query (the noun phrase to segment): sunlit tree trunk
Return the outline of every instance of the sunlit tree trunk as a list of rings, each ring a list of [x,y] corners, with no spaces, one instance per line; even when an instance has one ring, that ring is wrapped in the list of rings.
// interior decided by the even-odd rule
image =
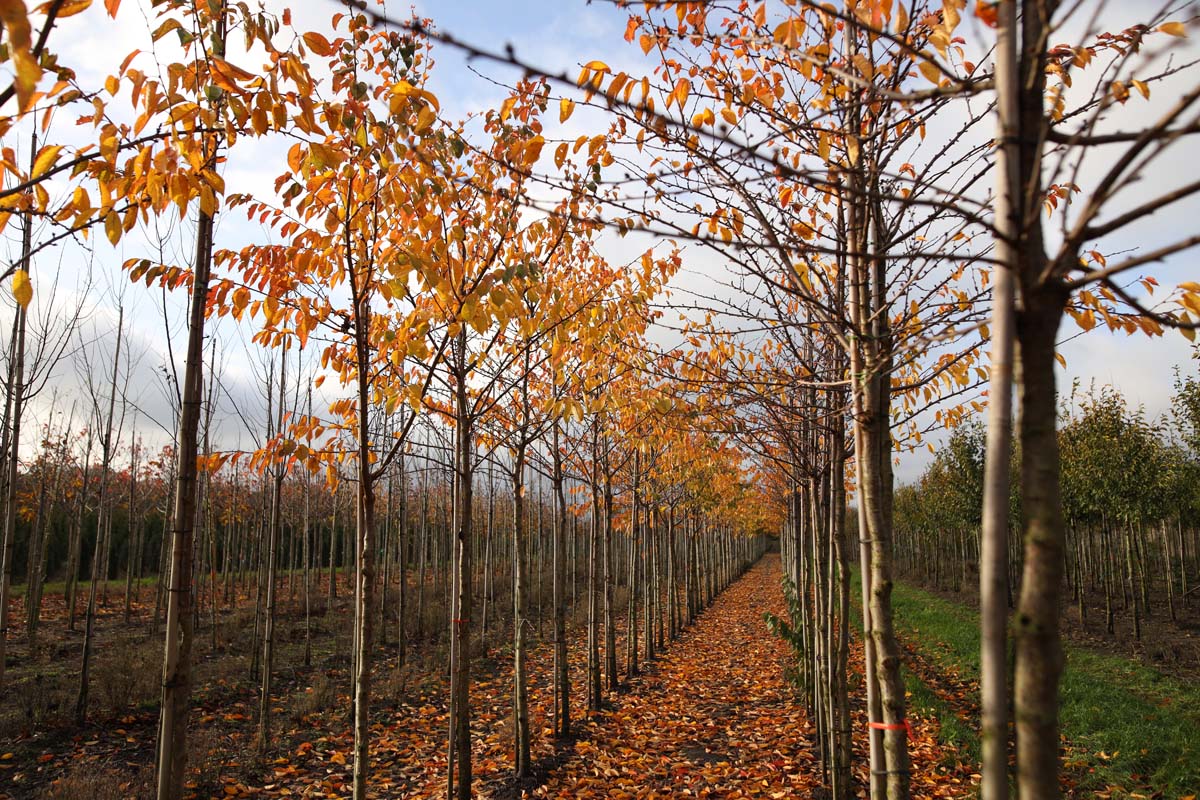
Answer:
[[[998,10],[998,35],[995,72],[1000,147],[997,153],[997,189],[994,209],[996,232],[996,264],[992,274],[993,298],[988,422],[983,497],[980,567],[981,637],[982,772],[981,795],[984,800],[1003,800],[1009,796],[1008,765],[1007,589],[1008,518],[1011,462],[1014,295],[1016,260],[1023,204],[1017,174],[1019,155],[1017,151],[1017,29],[1015,0],[1003,0]]]

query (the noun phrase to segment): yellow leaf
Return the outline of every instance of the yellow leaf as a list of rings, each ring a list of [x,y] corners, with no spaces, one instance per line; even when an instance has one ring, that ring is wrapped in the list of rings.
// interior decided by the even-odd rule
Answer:
[[[584,69],[596,72],[611,72],[611,70],[607,64],[601,61],[593,60],[584,65]]]
[[[214,56],[210,56],[211,75],[215,84],[231,92],[241,92],[238,82],[245,82],[255,79],[255,75],[223,59]]]
[[[14,83],[20,111],[26,110],[43,71],[31,53],[31,30],[25,3],[21,0],[0,0],[0,22],[8,36],[8,45],[15,68],[16,75]]]
[[[773,37],[775,42],[789,48],[797,47],[804,32],[806,27],[804,20],[798,17],[793,17],[776,27]]]
[[[502,102],[499,112],[499,117],[501,122],[506,122],[511,115],[513,107],[515,106],[517,99],[515,96],[510,96]]]
[[[669,98],[673,98],[678,108],[682,110],[689,96],[691,84],[689,78],[681,78],[677,83]]]
[[[60,19],[77,14],[91,6],[92,0],[68,0],[60,6],[56,17]]]
[[[27,308],[32,298],[33,292],[31,283],[27,272],[23,269],[17,269],[14,273],[12,279],[12,292],[14,297],[22,308]]]
[[[116,245],[120,240],[122,233],[120,218],[114,211],[110,211],[106,216],[104,224],[106,234],[111,244]]]
[[[921,62],[918,67],[922,75],[927,78],[930,82],[940,85],[941,79],[941,72],[935,64],[927,60]]]
[[[539,135],[532,139],[525,145],[524,152],[524,161],[527,165],[531,165],[537,161],[540,156],[541,151],[545,143],[545,138]]]
[[[1060,353],[1055,353],[1055,358],[1061,366],[1066,367],[1066,362],[1064,356]]]
[[[560,123],[565,123],[572,114],[575,105],[573,101],[565,97],[560,100]]]
[[[308,32],[303,34],[302,38],[312,52],[321,57],[326,58],[333,54],[334,50],[332,46],[326,38],[321,34],[317,32]]]
[[[567,155],[568,147],[567,142],[561,142],[556,149],[554,159],[556,168],[561,168]]]
[[[217,197],[210,186],[202,186],[200,192],[200,208],[203,213],[211,217],[215,215],[218,209]]]
[[[39,153],[34,163],[31,177],[36,179],[52,168],[57,161],[59,154],[62,149],[62,145],[51,145],[43,148]]]
[[[340,152],[333,148],[320,143],[315,142],[310,146],[309,163],[315,170],[323,170],[332,166],[336,166],[342,162],[343,158]]]
[[[1157,30],[1172,36],[1183,38],[1187,37],[1186,27],[1183,22],[1173,21],[1160,25]]]
[[[435,95],[425,90],[417,88],[407,81],[401,79],[392,89],[392,94],[405,97],[415,97],[425,102],[433,107],[436,111],[440,111],[440,105]]]
[[[423,134],[429,130],[436,120],[436,114],[427,106],[420,111],[414,128],[417,133]]]

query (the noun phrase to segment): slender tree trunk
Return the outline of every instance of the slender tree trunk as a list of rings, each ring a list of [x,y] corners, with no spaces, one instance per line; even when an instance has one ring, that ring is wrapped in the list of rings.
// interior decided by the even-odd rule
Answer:
[[[80,470],[81,480],[74,502],[74,512],[69,523],[69,534],[66,585],[66,598],[68,618],[68,630],[74,631],[76,622],[80,563],[82,544],[83,517],[86,510],[90,475],[90,460],[94,438],[89,425],[84,457]]]
[[[397,668],[402,668],[406,662],[408,641],[407,614],[407,571],[409,562],[408,555],[408,480],[403,452],[401,453],[399,465],[400,481],[400,497],[398,523],[398,537],[399,541],[398,564],[399,579],[397,621]]]
[[[1065,299],[1059,293],[1025,293],[1025,304],[1018,327],[1021,364],[1020,408],[1021,488],[1025,557],[1014,634],[1016,646],[1015,702],[1019,793],[1022,798],[1042,798],[1058,796],[1058,688],[1064,661],[1059,631],[1064,545],[1059,480],[1059,456],[1056,429],[1057,406],[1054,373],[1054,345]]]
[[[981,628],[982,800],[1006,800],[1009,795],[1008,767],[1007,578],[1012,412],[1015,276],[1022,209],[1017,142],[1017,37],[1015,0],[1002,0],[998,12],[998,39],[996,49],[996,73],[999,141],[995,214],[997,262],[992,274],[993,296],[989,406],[983,496],[980,571]]]
[[[555,716],[555,734],[561,738],[570,735],[570,684],[566,626],[567,540],[566,536],[567,512],[565,497],[559,423],[555,420],[552,439],[553,491],[555,500],[553,567],[554,626]]]
[[[605,650],[605,669],[608,690],[615,692],[620,687],[617,666],[614,596],[615,578],[614,574],[615,568],[613,553],[613,494],[611,473],[608,469],[606,452],[604,496],[603,571]]]
[[[524,555],[526,532],[524,471],[525,472],[525,446],[522,441],[517,447],[512,474],[514,523],[513,532],[513,621],[514,665],[513,688],[514,762],[515,777],[523,779],[530,774],[530,739],[526,663],[525,628],[528,622],[525,616],[525,582]]]
[[[135,504],[137,485],[137,471],[140,465],[138,444],[136,438],[136,415],[132,433],[131,455],[128,498],[129,530],[128,551],[124,605],[124,620],[127,625],[131,618],[134,587],[137,572],[136,565],[140,556],[139,549],[140,518],[136,515]]]
[[[626,675],[631,676],[638,674],[638,640],[639,564],[640,560],[639,543],[639,505],[638,498],[640,475],[640,452],[635,450],[634,459],[633,484],[629,541],[627,621],[626,646]]]
[[[472,609],[472,576],[473,422],[468,404],[467,371],[460,364],[456,377],[455,486],[454,545],[456,568],[453,579],[453,594],[451,628],[452,642],[452,671],[451,698],[452,706],[450,762],[450,785],[459,800],[471,800],[472,770],[470,739],[470,621]],[[463,332],[458,341],[459,359],[465,359],[466,340]]]
[[[112,449],[112,432],[123,327],[123,307],[119,311],[117,334],[110,387],[109,402],[102,442],[102,457],[98,504],[96,542],[91,567],[91,578],[81,662],[80,683],[75,710],[76,725],[82,725],[86,717],[89,689],[91,653],[93,646],[97,590],[102,558],[102,544],[105,538],[104,531],[111,511],[108,500],[108,488]]]
[[[197,494],[197,439],[203,396],[203,338],[213,240],[213,218],[201,211],[197,235],[197,245],[189,317],[189,327],[175,471],[174,507],[171,516],[170,570],[167,603],[162,697],[158,751],[157,800],[181,800],[186,764],[186,732],[191,690],[191,652],[193,641],[193,543]]]
[[[883,355],[887,346],[878,324],[886,314],[877,307],[883,300],[878,288],[881,257],[851,256],[850,300],[853,320],[866,337],[851,347],[851,374],[859,377],[854,388],[856,412],[855,419],[856,466],[859,488],[859,512],[866,522],[866,540],[870,542],[869,609],[882,720],[874,730],[882,730],[888,800],[905,800],[909,795],[909,771],[904,684],[901,675],[900,649],[894,631],[892,612],[892,548],[890,518],[890,419],[887,402],[889,377]],[[857,199],[861,194],[860,175],[850,171],[849,232],[852,253],[866,253],[868,223],[867,213]]]
[[[587,637],[588,655],[587,661],[588,677],[588,702],[590,710],[599,710],[602,697],[601,672],[599,650],[599,565],[600,559],[597,552],[600,538],[601,512],[599,478],[599,452],[597,434],[597,426],[593,423],[592,436],[592,463],[591,486],[592,500],[588,555],[588,627]]]
[[[272,466],[271,504],[266,547],[266,597],[262,655],[257,750],[261,755],[268,750],[271,735],[272,679],[274,660],[276,604],[276,565],[280,539],[282,507],[282,492],[285,473],[284,464]],[[272,429],[268,431],[268,437],[281,434],[284,418],[284,400],[286,393],[286,376],[287,352],[283,350],[280,359],[280,376],[277,397],[277,416]]]
[[[35,651],[40,617],[46,553],[46,528],[48,481],[46,470],[50,467],[46,458],[40,467],[37,511],[28,545],[26,600],[26,631],[28,644],[31,654]]]
[[[371,465],[370,404],[371,396],[370,371],[373,355],[370,335],[372,322],[369,298],[364,287],[356,282],[357,267],[348,266],[354,311],[354,340],[356,361],[357,417],[356,426],[358,487],[356,509],[354,624],[353,719],[354,741],[353,800],[366,800],[368,787],[370,735],[370,695],[371,691],[376,542],[376,476]]]
[[[0,660],[0,689],[4,686],[10,613],[9,600],[15,554],[15,545],[17,518],[17,489],[21,427],[24,405],[25,384],[24,379],[26,327],[26,312],[24,306],[17,305],[11,344],[8,387],[6,405],[5,456],[6,488],[3,542],[0,552]],[[26,218],[22,233],[22,268],[28,271],[30,267],[32,220]],[[36,138],[32,149],[36,152]]]

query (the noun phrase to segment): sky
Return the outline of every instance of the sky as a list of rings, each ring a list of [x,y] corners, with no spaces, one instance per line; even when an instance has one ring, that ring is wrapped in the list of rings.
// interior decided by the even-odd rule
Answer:
[[[66,246],[41,255],[35,270],[35,318],[46,313],[51,302],[59,315],[75,296],[83,309],[86,346],[71,347],[89,354],[88,363],[107,364],[111,359],[111,333],[116,324],[115,297],[121,297],[130,336],[128,351],[137,357],[121,370],[139,414],[136,424],[150,442],[165,443],[173,426],[164,368],[172,359],[165,343],[170,339],[181,372],[183,297],[167,297],[128,282],[115,267],[127,258],[155,252],[153,232],[127,238],[115,250],[102,240],[90,247]],[[599,57],[619,71],[648,72],[638,48],[623,41],[626,17],[609,2],[522,0],[518,2],[467,2],[463,0],[424,1],[414,5],[393,3],[383,7],[389,15],[402,19],[414,11],[458,39],[498,51],[510,45],[519,58],[550,71],[576,75],[581,64]],[[1154,341],[1141,336],[1112,335],[1100,329],[1078,336],[1065,326],[1060,387],[1092,382],[1116,384],[1133,404],[1143,404],[1153,417],[1169,406],[1173,367],[1196,370],[1187,341],[1174,332]],[[109,20],[98,8],[64,21],[52,40],[62,62],[76,67],[82,83],[99,85],[131,49],[149,50],[147,3],[125,0],[117,21]],[[244,332],[224,321],[215,327],[225,396],[218,409],[222,445],[239,449],[253,445],[239,418],[252,419],[262,419],[262,356],[246,345]],[[486,62],[471,62],[453,48],[437,47],[431,88],[441,101],[445,118],[459,118],[497,106],[516,73]],[[277,171],[269,143],[245,142],[225,168],[228,191],[269,193]],[[1189,202],[1170,213],[1157,215],[1113,245],[1112,250],[1133,250],[1195,228],[1200,206]],[[59,413],[80,393],[79,375],[88,369],[78,355],[60,362],[32,407],[35,421],[49,418],[53,389],[60,386]],[[679,292],[725,278],[726,267],[710,254],[688,250]],[[341,9],[333,0],[293,0],[289,5],[299,30],[328,30],[328,19]],[[1109,30],[1129,24],[1160,4],[1123,0],[1107,4],[1102,23]],[[1164,286],[1200,277],[1196,256],[1186,254],[1151,269]],[[223,247],[262,235],[237,212],[219,216],[217,235]],[[1142,192],[1178,179],[1179,170],[1196,174],[1196,162],[1180,156],[1144,174]],[[636,256],[652,242],[605,237],[608,259],[618,264]],[[553,119],[546,136],[574,136],[597,127],[599,116],[580,111],[561,129]],[[897,475],[901,481],[914,479],[928,458],[923,452],[901,457]],[[1168,83],[1134,114],[1144,114],[1178,95],[1179,84]],[[1193,41],[1172,41],[1175,63],[1200,55]],[[12,225],[0,245],[0,256],[10,260],[18,243]],[[54,135],[69,135],[73,120],[65,116],[54,121]],[[61,271],[59,292],[51,298],[44,275]],[[186,237],[173,236],[179,260],[186,261]],[[1075,19],[1061,33],[1070,39],[1087,20]],[[265,7],[276,12],[286,4],[269,0]],[[1084,177],[1105,166],[1085,164]],[[967,28],[968,38],[988,35],[983,31]],[[238,65],[253,71],[253,56]]]

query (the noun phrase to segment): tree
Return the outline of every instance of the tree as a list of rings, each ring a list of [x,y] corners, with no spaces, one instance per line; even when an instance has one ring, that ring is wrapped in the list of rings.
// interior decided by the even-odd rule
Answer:
[[[1102,130],[1105,113],[1128,102],[1130,85],[1149,96],[1150,84],[1137,77],[1143,65],[1136,58],[1155,31],[1182,36],[1183,26],[1158,15],[1116,34],[1105,33],[1077,49],[1049,47],[1047,39],[1061,8],[1054,0],[1002,3],[1000,19],[1006,59],[1015,55],[1015,63],[998,62],[997,101],[1004,114],[1002,124],[1014,144],[1006,145],[1006,199],[996,236],[1014,247],[1008,265],[1015,280],[1015,335],[1019,361],[1019,446],[1024,565],[1014,631],[1016,643],[1015,706],[1019,795],[1023,797],[1054,797],[1058,791],[1058,687],[1063,659],[1059,628],[1065,549],[1056,418],[1055,345],[1061,320],[1068,312],[1087,330],[1101,317],[1110,327],[1159,334],[1165,324],[1189,330],[1195,326],[1184,310],[1157,312],[1145,307],[1114,278],[1196,244],[1192,236],[1109,265],[1098,248],[1104,238],[1199,191],[1200,184],[1185,182],[1148,198],[1130,197],[1130,179],[1188,134],[1187,115],[1200,95],[1200,89],[1188,91],[1162,115],[1141,128],[1111,133]],[[1090,199],[1077,209],[1058,205],[1073,189],[1068,177],[1078,173],[1078,162],[1102,151],[1107,164],[1091,187]],[[1097,55],[1113,54],[1101,71],[1094,92],[1074,108],[1067,108],[1066,85],[1073,67],[1086,67]],[[999,675],[992,669],[983,689],[991,710],[993,740],[998,732]],[[1062,213],[1062,242],[1050,244],[1042,209]],[[999,791],[999,748],[991,744],[988,751],[991,791]],[[996,476],[986,486],[985,505],[999,509],[1003,481]],[[996,415],[995,446],[1007,446],[1001,413]],[[1197,302],[1187,287],[1181,287],[1180,305]],[[989,453],[999,468],[1003,453]],[[1000,653],[993,637],[991,662]]]

